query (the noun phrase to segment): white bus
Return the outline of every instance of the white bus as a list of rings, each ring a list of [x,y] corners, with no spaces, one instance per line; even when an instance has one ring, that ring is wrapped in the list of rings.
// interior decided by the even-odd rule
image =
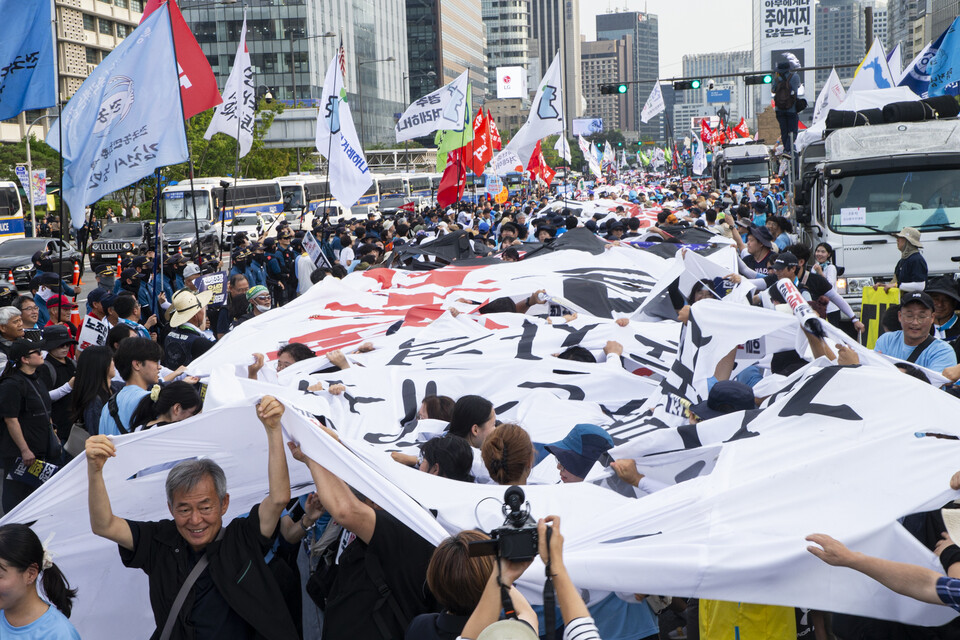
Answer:
[[[280,185],[276,180],[254,180],[240,179],[235,186],[232,178],[211,177],[194,179],[192,193],[189,180],[167,187],[162,191],[161,206],[162,220],[193,219],[194,205],[198,220],[207,220],[213,223],[232,220],[234,214],[243,213],[268,213],[279,214],[283,209],[283,204]],[[230,186],[225,189],[220,186],[221,181],[229,182]]]
[[[331,194],[328,181],[326,176],[285,176],[276,179],[281,187],[285,212],[289,214],[299,214],[303,212],[305,218],[323,217],[326,212],[335,223],[342,214],[343,207]]]
[[[23,209],[18,186],[15,182],[0,181],[0,242],[13,238],[25,238],[25,229]]]

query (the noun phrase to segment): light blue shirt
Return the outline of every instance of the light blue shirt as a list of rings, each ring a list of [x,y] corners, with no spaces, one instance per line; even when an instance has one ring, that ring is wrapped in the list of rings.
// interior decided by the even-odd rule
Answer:
[[[0,638],[6,639],[29,640],[80,640],[81,636],[63,614],[55,607],[51,605],[47,611],[32,623],[19,627],[14,627],[7,622],[4,611],[0,610]]]
[[[116,396],[119,418],[125,429],[129,431],[131,416],[142,398],[151,392],[134,385],[127,385]],[[109,403],[105,403],[100,416],[98,433],[102,435],[120,435],[120,431],[109,411]]]
[[[939,373],[947,367],[957,365],[957,360],[955,351],[949,344],[941,340],[934,340],[923,352],[917,360],[916,364]],[[878,339],[875,345],[874,350],[889,356],[905,360],[909,358],[915,347],[905,345],[903,338],[903,330],[883,333]]]

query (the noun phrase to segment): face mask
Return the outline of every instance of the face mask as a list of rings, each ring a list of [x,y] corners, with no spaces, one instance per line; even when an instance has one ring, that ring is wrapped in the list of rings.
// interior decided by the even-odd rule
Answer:
[[[259,264],[262,264],[264,261],[264,254],[254,254],[253,259],[253,260]]]
[[[268,305],[263,305],[255,304],[254,306],[259,312],[264,313],[270,310],[272,308]]]
[[[101,278],[100,283],[103,288],[107,289],[112,290],[115,285],[115,278],[111,277],[107,278]]]

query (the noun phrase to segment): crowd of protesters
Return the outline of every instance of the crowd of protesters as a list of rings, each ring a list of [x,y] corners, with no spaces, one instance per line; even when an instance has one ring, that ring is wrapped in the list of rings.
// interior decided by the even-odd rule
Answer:
[[[0,308],[2,508],[7,513],[73,457],[86,456],[91,530],[118,545],[123,564],[147,573],[157,638],[297,638],[411,640],[557,637],[614,640],[755,637],[778,638],[953,637],[886,622],[799,609],[630,593],[611,593],[584,601],[565,570],[559,519],[551,516],[539,521],[539,553],[552,578],[560,615],[529,604],[513,585],[530,564],[469,554],[468,544],[488,539],[481,531],[463,531],[434,546],[283,438],[279,424],[285,406],[267,396],[255,408],[267,436],[269,495],[244,516],[224,523],[229,497],[225,472],[209,459],[188,459],[169,470],[165,493],[173,520],[138,522],[113,513],[101,470],[117,452],[110,437],[165,426],[196,416],[203,408],[198,380],[185,374],[188,366],[238,326],[295,299],[321,280],[416,259],[455,261],[431,250],[455,233],[469,241],[467,256],[515,262],[581,228],[607,246],[680,241],[686,232],[702,233],[737,247],[741,260],[728,282],[748,281],[757,291],[748,300],[771,308],[782,302],[775,284],[788,278],[819,316],[856,334],[865,329],[836,289],[837,275],[832,246],[804,246],[795,235],[788,204],[778,187],[711,190],[709,184],[662,175],[629,174],[607,185],[620,205],[598,214],[584,214],[581,204],[601,197],[582,182],[565,184],[562,198],[544,187],[497,204],[488,201],[340,221],[316,214],[311,231],[322,249],[318,262],[305,251],[303,224],[280,222],[275,237],[234,236],[228,266],[218,256],[142,255],[98,270],[79,323],[74,291],[53,274],[49,256],[38,254],[31,292]],[[583,482],[598,464],[606,464],[640,497],[665,487],[640,473],[632,460],[605,460],[614,440],[598,425],[576,424],[556,443],[534,442],[521,424],[501,424],[489,399],[468,395],[422,397],[418,418],[443,422],[443,433],[420,444],[419,457],[394,453],[396,462],[459,482],[524,486],[535,466],[552,455],[562,482]],[[957,381],[960,291],[951,277],[928,280],[917,230],[906,228],[897,237],[903,260],[891,268],[904,302],[885,316],[876,351],[905,360],[903,370],[915,375],[919,365]],[[30,638],[79,638],[67,619],[75,593],[28,526],[0,526],[0,635],[29,626]],[[857,568],[906,595],[959,608],[960,579],[921,574],[855,554],[826,536],[811,535],[811,551],[829,563]],[[807,363],[801,353],[790,352],[732,377],[721,361],[707,400],[688,409],[692,422],[758,406],[753,388],[766,374],[789,374]],[[911,531],[942,559],[947,576],[960,576],[960,549],[940,534],[946,529],[939,512],[910,515]],[[318,354],[306,345],[292,342],[281,347],[274,365],[256,353],[248,375],[323,355],[340,368],[350,367],[342,353]],[[714,282],[702,281],[686,296],[672,289],[670,297],[681,322],[696,301],[725,294]],[[599,354],[574,345],[558,357],[621,366],[622,345],[611,341]],[[315,486],[292,496],[284,447],[309,469]],[[536,291],[527,298],[490,300],[479,312],[535,313]],[[810,338],[815,353],[856,365],[856,353]],[[226,297],[212,307],[213,292],[199,285],[204,277],[223,271]],[[654,224],[637,213],[653,211]],[[100,337],[88,341],[87,327]]]

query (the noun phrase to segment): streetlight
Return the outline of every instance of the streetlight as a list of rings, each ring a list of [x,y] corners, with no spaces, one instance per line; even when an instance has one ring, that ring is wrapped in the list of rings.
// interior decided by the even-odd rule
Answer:
[[[323,34],[310,36],[302,36],[294,38],[293,33],[293,29],[288,30],[290,50],[290,69],[292,85],[292,108],[296,108],[296,100],[297,102],[296,89],[297,85],[295,75],[294,41],[303,40],[318,38],[323,38],[336,37],[337,34],[329,31]],[[301,171],[301,160],[299,146],[296,147],[297,165],[297,174],[299,175]]]
[[[436,78],[437,74],[432,70],[424,73],[412,74],[412,75],[406,72],[403,73],[403,86],[405,94],[405,104],[409,105],[411,101],[410,98],[409,86],[407,80],[414,78],[419,78],[421,88],[423,83],[423,79],[427,77]],[[405,140],[404,144],[406,172],[410,172],[408,149],[409,140]]]
[[[362,106],[362,91],[361,66],[365,64],[372,64],[382,62],[392,62],[397,60],[392,56],[384,59],[358,60],[357,65],[358,99],[358,106],[360,113],[360,136],[361,150],[363,149],[365,140],[364,139],[363,109]]]
[[[35,119],[28,127],[26,135],[26,152],[29,190],[27,197],[30,203],[31,229],[32,237],[36,237],[36,233],[35,208],[33,198],[33,180],[32,165],[30,141],[31,141],[31,131],[32,127],[45,118],[52,118],[57,116],[52,115],[42,115]],[[62,182],[63,180],[61,175],[61,191],[63,187]]]

